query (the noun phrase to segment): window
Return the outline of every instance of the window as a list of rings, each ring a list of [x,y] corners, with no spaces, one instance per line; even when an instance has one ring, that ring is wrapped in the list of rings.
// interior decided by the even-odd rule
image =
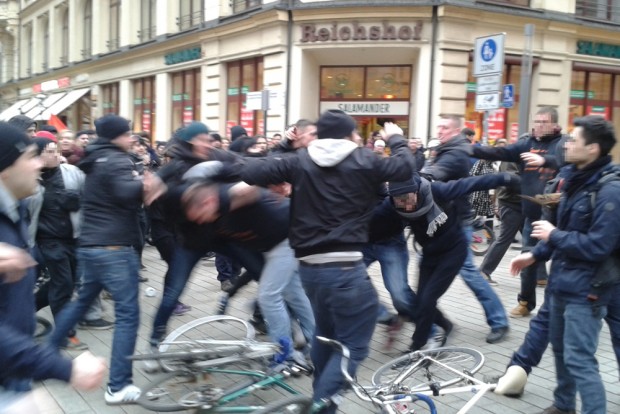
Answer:
[[[113,51],[119,49],[120,34],[119,30],[120,26],[120,0],[110,0],[109,27],[109,39],[107,42],[108,51]]]
[[[138,33],[140,42],[145,42],[154,38],[156,34],[156,0],[142,0],[141,11],[141,28]]]
[[[134,81],[134,92],[133,131],[137,132],[142,131],[150,132],[151,136],[155,136],[155,77],[148,77],[146,78],[138,79]]]
[[[620,23],[620,6],[616,0],[577,0],[575,14],[579,17],[608,21],[616,23]]]
[[[246,96],[247,92],[258,91],[263,89],[263,57],[258,57],[229,63],[227,70],[227,135],[230,136],[230,128],[236,125],[240,125],[246,129],[248,136],[252,136],[256,134],[265,134],[264,129],[263,115],[262,111],[246,110],[245,105]]]
[[[42,69],[43,73],[47,71],[49,67],[49,52],[50,48],[49,37],[49,20],[47,16],[42,17],[43,20],[41,26],[43,41]]]
[[[68,9],[63,12],[62,17],[61,47],[61,51],[60,62],[63,66],[68,64],[69,46],[69,14]]]
[[[92,55],[92,11],[92,0],[86,0],[84,10],[84,15],[82,28],[83,32],[83,48],[81,52],[83,59],[89,59]]]
[[[28,50],[24,51],[25,57],[24,61],[26,62],[26,76],[31,76],[33,73],[33,53],[29,51],[34,51],[34,43],[32,25],[30,22],[25,28],[26,37],[27,41],[27,49]]]
[[[530,0],[476,0],[480,3],[485,3],[503,5],[510,5],[522,7],[530,7]]]
[[[187,125],[193,121],[201,119],[200,108],[201,75],[201,70],[199,68],[172,74],[172,117],[171,121],[172,129],[175,130],[180,127]]]
[[[242,12],[248,9],[261,6],[262,1],[260,0],[231,0],[232,2],[233,13],[237,13]]]
[[[180,13],[177,19],[177,24],[180,30],[186,30],[199,25],[204,19],[203,8],[203,0],[180,0]]]
[[[102,85],[101,88],[103,115],[111,113],[114,114],[118,114],[119,108],[119,83],[111,83],[113,84]]]
[[[384,99],[409,100],[410,93],[411,66],[362,66],[358,67],[321,67],[321,100],[380,100]]]

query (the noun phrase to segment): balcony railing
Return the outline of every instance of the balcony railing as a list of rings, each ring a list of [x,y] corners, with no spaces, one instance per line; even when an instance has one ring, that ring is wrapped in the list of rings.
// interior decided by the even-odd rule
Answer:
[[[178,17],[177,18],[177,25],[180,31],[186,30],[199,25],[203,20],[203,13],[201,9],[192,13]]]
[[[233,13],[239,13],[252,8],[261,6],[262,2],[262,0],[231,0],[231,4]]]
[[[144,28],[138,31],[138,35],[140,43],[141,42],[145,42],[151,40],[155,38],[156,32],[156,26],[151,26],[153,27]]]
[[[576,0],[576,6],[575,15],[579,17],[616,23],[620,23],[620,5],[616,0]]]
[[[88,59],[92,57],[92,52],[91,48],[86,48],[81,50],[81,54],[83,58],[84,59]]]
[[[107,49],[111,52],[117,50],[119,47],[119,39],[117,38],[115,39],[111,39],[107,41],[106,42]]]

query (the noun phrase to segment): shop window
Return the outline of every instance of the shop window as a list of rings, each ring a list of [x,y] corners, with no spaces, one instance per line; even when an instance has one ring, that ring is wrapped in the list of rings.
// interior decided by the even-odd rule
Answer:
[[[101,92],[102,102],[103,114],[118,114],[119,108],[119,83],[112,83],[112,84],[101,85]]]
[[[410,93],[411,67],[407,66],[396,66],[392,67],[366,67],[366,79],[365,98],[373,100],[382,99],[410,99]]]
[[[189,124],[195,120],[199,121],[201,119],[200,112],[201,70],[199,68],[172,74],[172,115],[171,124],[174,130]]]
[[[133,132],[145,131],[150,133],[152,137],[156,137],[155,124],[155,119],[156,115],[155,110],[155,104],[156,100],[155,91],[155,76],[134,80],[134,85],[133,126]]]
[[[183,31],[199,25],[204,19],[203,0],[180,0],[180,11],[179,16],[177,19],[177,25],[179,26],[179,30]]]
[[[249,136],[260,134],[265,134],[264,127],[263,115],[262,111],[249,110],[245,108],[246,94],[250,92],[258,91],[263,89],[263,60],[261,57],[228,63],[227,74],[227,127],[226,134],[230,137],[230,128],[236,125],[240,125],[245,128]]]
[[[382,100],[387,99],[408,100],[410,96],[411,66],[368,66],[346,67],[330,67],[326,66],[321,68],[321,100]]]
[[[332,99],[363,99],[364,95],[365,67],[321,67],[321,100]]]
[[[233,9],[233,13],[239,13],[252,8],[261,6],[262,1],[260,0],[231,0],[232,7]]]

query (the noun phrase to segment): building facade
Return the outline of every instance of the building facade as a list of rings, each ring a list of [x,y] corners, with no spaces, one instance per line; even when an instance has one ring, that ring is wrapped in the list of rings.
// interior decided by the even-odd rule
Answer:
[[[323,109],[340,108],[354,116],[366,137],[386,120],[396,120],[411,137],[433,138],[438,117],[445,114],[463,116],[467,124],[482,134],[483,112],[476,111],[473,54],[475,38],[505,32],[505,57],[501,83],[514,85],[514,106],[488,112],[488,138],[517,138],[522,57],[525,43],[524,25],[534,24],[529,120],[540,106],[555,106],[560,113],[560,124],[567,129],[574,117],[593,113],[606,117],[620,129],[620,40],[613,42],[620,29],[620,8],[605,0],[387,0],[380,2],[365,0],[12,0],[0,2],[0,112],[0,119],[23,113],[44,122],[55,114],[73,130],[91,126],[95,118],[111,111],[132,119],[135,131],[148,130],[158,140],[167,140],[175,129],[195,119],[225,134],[232,125],[243,125],[250,134],[274,134],[299,118],[316,118]],[[269,102],[261,101],[261,90],[268,90]]]

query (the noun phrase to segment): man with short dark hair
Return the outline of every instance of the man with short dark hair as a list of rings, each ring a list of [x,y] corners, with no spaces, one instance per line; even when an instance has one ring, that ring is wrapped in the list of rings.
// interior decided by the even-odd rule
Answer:
[[[593,294],[593,280],[600,266],[612,255],[617,255],[620,244],[620,221],[617,216],[620,209],[620,181],[609,181],[596,190],[596,195],[594,203],[590,194],[599,179],[614,168],[609,152],[616,142],[614,127],[601,116],[588,116],[574,120],[575,129],[565,144],[565,161],[570,164],[560,173],[564,180],[561,199],[557,209],[556,226],[545,220],[533,221],[531,237],[540,240],[531,252],[522,253],[511,261],[511,273],[516,274],[526,267],[552,259],[550,276],[547,291],[550,301],[549,312],[549,337],[555,356],[557,386],[554,392],[554,405],[545,410],[543,414],[571,414],[576,412],[576,393],[580,394],[583,414],[606,413],[606,395],[595,355],[603,319],[606,315],[608,302],[615,290],[611,289]]]
[[[267,185],[288,182],[293,186],[289,236],[291,245],[300,261],[299,269],[303,285],[312,305],[316,321],[316,334],[338,340],[351,350],[350,371],[353,376],[357,367],[368,354],[368,345],[373,333],[378,309],[378,296],[368,277],[361,250],[368,241],[369,224],[380,183],[391,180],[404,180],[413,176],[414,162],[398,125],[385,123],[385,137],[393,155],[387,158],[378,158],[369,148],[360,148],[352,140],[357,135],[355,120],[340,110],[330,110],[323,113],[316,124],[318,139],[291,155],[249,160],[242,173],[243,180],[249,184]],[[315,369],[313,385],[313,400],[317,402],[332,399],[345,384],[340,368],[340,354],[328,345],[322,344],[314,338],[311,353]],[[337,400],[332,404],[321,413],[336,413]]]

